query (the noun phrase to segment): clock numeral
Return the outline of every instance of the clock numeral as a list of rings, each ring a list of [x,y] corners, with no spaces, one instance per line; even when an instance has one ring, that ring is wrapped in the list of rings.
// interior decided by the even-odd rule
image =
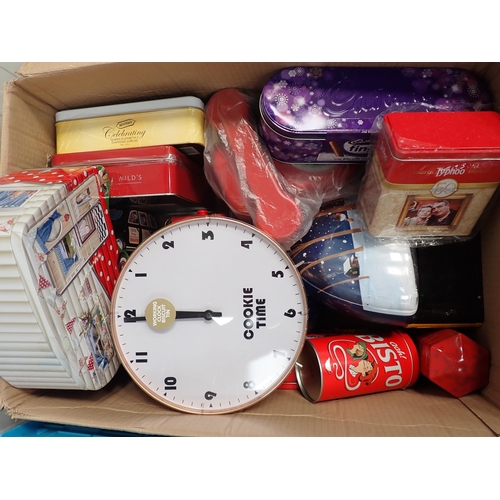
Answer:
[[[163,249],[175,248],[174,247],[174,242],[173,240],[171,241],[164,241],[162,244]]]
[[[290,318],[291,318],[295,317],[297,313],[296,312],[294,309],[290,309],[284,313],[284,315]]]
[[[204,399],[210,400],[214,399],[217,395],[216,393],[209,391],[207,391],[204,396],[206,398]]]
[[[247,249],[250,249],[250,245],[254,244],[253,243],[253,241],[249,240],[242,240],[241,242],[241,246]]]
[[[257,384],[253,381],[246,381],[243,383],[243,387],[246,389],[254,389],[256,385]]]
[[[130,310],[126,309],[124,313],[124,318],[135,318],[136,316],[136,310]]]
[[[136,352],[135,354],[136,356],[136,360],[135,358],[136,363],[146,363],[148,362],[148,358],[147,360],[148,353],[146,352]]]
[[[171,390],[175,390],[177,389],[176,385],[177,381],[175,377],[173,377],[169,376],[164,379],[165,389],[166,391]]]
[[[283,278],[284,276],[284,275],[283,271],[279,270],[277,271],[272,271],[272,277],[279,278]]]
[[[214,235],[213,231],[209,230],[210,231],[202,231],[202,240],[214,240]]]

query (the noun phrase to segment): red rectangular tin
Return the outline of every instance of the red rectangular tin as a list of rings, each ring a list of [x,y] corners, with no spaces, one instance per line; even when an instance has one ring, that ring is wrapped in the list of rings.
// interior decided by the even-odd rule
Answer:
[[[469,236],[500,183],[500,114],[490,111],[475,112],[410,112],[390,113],[385,116],[373,156],[368,164],[360,192],[360,203],[370,234],[374,236]],[[421,218],[417,219],[417,213],[425,207]]]
[[[57,154],[52,157],[52,166],[97,165],[104,165],[110,181],[110,197],[115,198],[153,196],[166,195],[174,199],[178,199],[182,206],[188,205],[194,208],[207,208],[213,204],[214,194],[205,177],[202,167],[196,164],[182,153],[172,146],[154,146],[119,150],[108,150],[89,152]]]

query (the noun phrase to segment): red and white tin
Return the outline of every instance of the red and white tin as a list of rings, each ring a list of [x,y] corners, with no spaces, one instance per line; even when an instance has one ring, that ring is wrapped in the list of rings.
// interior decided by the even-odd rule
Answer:
[[[307,339],[296,365],[296,375],[300,389],[305,398],[314,403],[318,402],[406,388],[414,384],[419,376],[419,360],[416,346],[406,333],[392,332],[386,335],[356,334],[350,333]]]
[[[158,202],[168,203],[174,207],[204,208],[212,206],[215,198],[212,190],[206,179],[202,168],[185,155],[172,146],[162,145],[156,146],[133,148],[118,150],[105,150],[74,153],[55,154],[52,158],[52,167],[71,167],[89,165],[101,165],[105,167],[110,183],[110,198],[147,197],[163,196]]]
[[[475,232],[478,222],[500,183],[500,113],[487,111],[477,113],[465,112],[398,112],[385,115],[373,157],[368,164],[359,195],[360,204],[370,235],[377,237],[424,237],[447,236],[466,237]]]

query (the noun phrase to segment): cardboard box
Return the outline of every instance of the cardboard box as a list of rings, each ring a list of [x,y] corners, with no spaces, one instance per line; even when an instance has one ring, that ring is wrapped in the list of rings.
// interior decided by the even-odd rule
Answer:
[[[141,391],[122,370],[103,390],[89,393],[62,391],[19,390],[0,380],[0,405],[14,418],[127,431],[156,435],[197,436],[496,436],[500,434],[500,311],[500,268],[498,264],[498,250],[500,243],[500,202],[491,211],[482,235],[485,306],[485,320],[483,326],[472,333],[474,339],[491,351],[490,384],[480,392],[456,399],[423,379],[409,389],[312,404],[297,391],[278,390],[256,405],[245,411],[228,415],[212,416],[187,415],[165,408]],[[6,84],[3,113],[1,174],[28,168],[42,168],[55,152],[55,113],[60,110],[132,101],[142,98],[160,98],[183,95],[195,95],[206,102],[213,92],[225,87],[235,87],[259,92],[270,77],[280,69],[296,63],[125,63],[59,64],[27,63],[21,69],[19,78]],[[500,111],[500,63],[457,63],[453,65],[475,71],[489,82],[497,107]]]

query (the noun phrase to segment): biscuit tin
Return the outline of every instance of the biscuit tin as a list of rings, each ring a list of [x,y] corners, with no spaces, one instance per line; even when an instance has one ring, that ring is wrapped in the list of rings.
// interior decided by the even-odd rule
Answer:
[[[139,102],[60,111],[56,113],[56,153],[70,153],[87,151],[110,150],[148,146],[165,145],[175,146],[185,154],[201,162],[204,148],[204,104],[200,99],[188,96]]]
[[[402,241],[388,243],[374,239],[364,230],[355,198],[336,199],[317,213],[307,234],[291,248],[290,255],[302,278],[307,294],[333,310],[353,319],[396,326],[406,326],[411,317],[417,312],[419,302],[416,271],[412,250],[406,242]]]
[[[122,150],[108,150],[78,153],[57,154],[52,157],[52,166],[57,167],[62,167],[84,165],[103,165],[109,178],[111,198],[138,197],[154,197],[161,196],[164,203],[168,203],[174,211],[187,207],[197,209],[205,208],[212,205],[215,196],[205,177],[202,167],[172,146],[150,146],[152,147],[133,148]]]
[[[306,399],[314,403],[324,401],[408,388],[417,381],[419,374],[419,356],[415,345],[407,334],[394,331],[383,335],[345,333],[322,337],[307,339],[296,365],[296,374],[300,390]]]
[[[111,225],[102,187],[103,171],[94,167],[86,168],[33,170],[14,173],[0,179],[0,313],[0,376],[15,387],[34,389],[67,389],[96,390],[102,388],[112,379],[120,365],[111,337],[109,324],[110,300],[118,275],[118,249]]]
[[[263,89],[260,98],[260,132],[274,158],[286,162],[300,163],[323,162],[365,162],[371,149],[369,135],[373,128],[376,118],[387,110],[424,107],[439,110],[483,110],[492,109],[492,99],[486,86],[477,76],[466,70],[447,68],[343,67],[300,67],[286,68],[272,76]]]
[[[459,112],[426,113],[422,112],[389,113],[385,116],[374,154],[367,167],[360,191],[359,200],[368,231],[372,236],[379,237],[433,238],[446,236],[465,237],[471,235],[500,182],[500,114],[491,110],[477,113]]]

